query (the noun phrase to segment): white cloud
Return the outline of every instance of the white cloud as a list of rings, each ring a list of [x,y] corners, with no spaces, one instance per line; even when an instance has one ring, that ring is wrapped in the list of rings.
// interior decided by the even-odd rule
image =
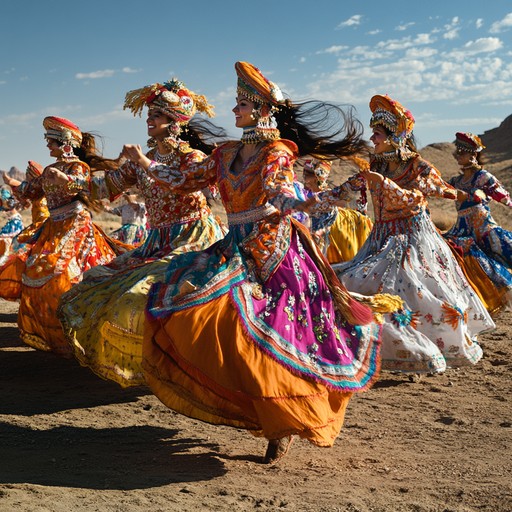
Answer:
[[[512,13],[509,13],[501,20],[493,23],[490,28],[489,32],[492,33],[498,33],[503,31],[511,27],[512,27]]]
[[[458,35],[460,28],[454,28],[448,31],[443,34],[443,38],[446,39],[450,40],[455,39],[459,36]]]
[[[337,27],[337,28],[341,28],[351,26],[355,26],[360,25],[362,19],[362,15],[354,15],[345,21],[340,23]]]
[[[397,31],[404,31],[411,26],[415,25],[415,22],[407,22],[409,23],[404,23],[399,25],[394,29]]]
[[[437,54],[439,52],[435,49],[430,47],[422,48],[418,48],[414,47],[407,50],[405,54],[406,58],[423,58],[430,57]]]
[[[374,29],[376,30],[369,31],[368,30],[367,35],[374,35],[378,34],[382,32],[380,29]]]
[[[383,48],[387,50],[395,51],[404,50],[408,48],[412,47],[416,45],[424,45],[431,44],[435,41],[430,34],[424,33],[420,33],[413,38],[409,36],[399,39],[392,39],[380,42],[375,45],[379,48]]]
[[[463,46],[465,53],[473,55],[479,53],[491,52],[500,49],[503,45],[502,41],[498,38],[492,37],[487,38],[480,38],[474,41],[469,41]]]
[[[133,69],[129,67],[123,67],[121,71],[124,73],[138,73],[142,70],[138,69]]]
[[[95,71],[87,73],[77,73],[75,74],[75,78],[80,80],[85,79],[94,79],[110,77],[114,75],[116,70],[108,69],[107,70],[103,70]]]
[[[479,29],[483,26],[483,20],[482,18],[478,18],[475,23],[476,28]]]
[[[333,45],[333,46],[317,51],[316,54],[332,54],[336,55],[343,51],[348,49],[349,47],[348,46],[338,45]]]

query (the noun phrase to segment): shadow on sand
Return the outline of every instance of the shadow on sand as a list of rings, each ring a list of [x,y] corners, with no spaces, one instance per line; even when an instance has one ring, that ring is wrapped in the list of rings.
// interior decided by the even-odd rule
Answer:
[[[175,483],[209,480],[223,475],[226,471],[222,462],[217,456],[218,445],[203,443],[195,439],[176,438],[179,431],[151,426],[133,426],[121,428],[83,428],[71,426],[61,426],[46,430],[35,430],[0,422],[0,441],[9,437],[9,445],[0,447],[2,462],[0,466],[0,484],[28,483],[47,486],[121,490],[142,489]],[[189,453],[199,447],[203,453]]]

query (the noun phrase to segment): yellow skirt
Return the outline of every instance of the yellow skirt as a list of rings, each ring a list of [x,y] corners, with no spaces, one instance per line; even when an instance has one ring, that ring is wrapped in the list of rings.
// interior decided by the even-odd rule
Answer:
[[[335,221],[330,229],[328,244],[326,255],[331,264],[343,262],[351,260],[357,253],[366,240],[372,229],[372,222],[370,218],[354,209],[344,208],[338,208],[338,214]]]

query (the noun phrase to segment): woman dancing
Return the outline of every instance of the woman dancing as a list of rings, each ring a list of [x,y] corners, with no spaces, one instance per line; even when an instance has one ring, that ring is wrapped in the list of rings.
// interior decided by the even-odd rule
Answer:
[[[145,242],[139,247],[104,266],[94,268],[85,275],[83,281],[63,297],[59,313],[66,334],[76,356],[82,365],[90,367],[99,376],[112,380],[124,387],[144,384],[141,365],[144,312],[150,285],[163,279],[170,260],[176,254],[204,249],[223,237],[224,231],[213,215],[202,192],[176,193],[170,186],[155,180],[142,166],[127,161],[118,169],[106,173],[104,178],[94,178],[95,197],[100,198],[107,196],[112,200],[136,186],[144,200],[148,216],[149,232]],[[180,175],[191,165],[202,161],[214,147],[207,139],[222,133],[205,120],[192,120],[196,112],[213,115],[212,107],[204,96],[193,93],[179,80],[153,84],[127,93],[125,105],[136,116],[147,106],[147,130],[150,137],[148,144],[151,148],[147,157],[169,166]]]
[[[455,139],[456,150],[455,157],[461,169],[460,176],[451,178],[450,184],[462,192],[456,204],[458,217],[455,225],[445,234],[446,238],[462,251],[465,269],[487,305],[490,312],[495,313],[504,308],[510,308],[512,304],[512,233],[498,225],[492,216],[489,206],[491,199],[512,209],[512,200],[509,193],[493,175],[482,166],[482,151],[485,147],[478,136],[470,133],[458,132]]]
[[[305,210],[317,202],[315,197],[305,201],[297,198],[294,189],[293,163],[300,154],[334,158],[353,153],[364,147],[361,128],[351,115],[338,108],[317,102],[296,105],[284,98],[277,85],[267,80],[257,68],[247,62],[236,62],[235,67],[238,78],[236,105],[233,110],[237,127],[244,130],[241,140],[221,144],[207,160],[182,172],[144,157],[139,147],[127,148],[126,156],[142,165],[153,178],[185,192],[217,182],[227,214],[229,231],[225,238],[204,251],[179,255],[170,262],[164,282],[152,286],[148,306],[148,319],[143,348],[143,365],[148,384],[157,397],[172,410],[207,422],[246,429],[269,440],[264,462],[275,462],[287,452],[293,435],[298,435],[320,446],[331,446],[341,429],[346,408],[352,394],[368,388],[377,377],[380,327],[375,324],[370,310],[350,297],[336,277],[305,229],[289,214],[294,210]],[[325,119],[328,112],[336,112],[345,122],[346,134],[339,126],[334,134],[325,134]],[[305,118],[319,121],[318,125],[305,125]],[[324,127],[323,137],[314,129]]]
[[[53,352],[64,357],[71,357],[71,348],[67,342],[56,314],[58,302],[62,294],[81,280],[83,272],[96,265],[105,264],[126,249],[108,238],[92,221],[91,214],[87,207],[89,203],[90,167],[76,155],[83,149],[82,144],[85,139],[88,147],[91,142],[91,134],[83,134],[77,126],[67,119],[51,116],[44,119],[45,136],[50,155],[56,159],[55,163],[45,168],[41,174],[12,187],[14,195],[21,201],[28,199],[32,201],[46,197],[50,215],[35,233],[32,239],[27,241],[29,248],[22,261],[18,258],[0,268],[0,296],[7,299],[20,301],[18,324],[22,341],[37,349]],[[19,293],[14,297],[6,292],[12,288]],[[2,286],[5,279],[14,281],[13,285]],[[12,263],[18,271],[14,274],[8,270]]]
[[[400,103],[387,96],[377,95],[370,100],[372,134],[371,139],[375,147],[370,169],[360,171],[360,175],[366,179],[372,196],[375,218],[373,229],[366,243],[352,261],[332,266],[348,289],[365,294],[385,292],[395,293],[403,299],[404,307],[401,311],[391,314],[383,326],[382,369],[416,372],[443,372],[446,368],[474,364],[483,356],[476,338],[478,334],[495,327],[485,307],[466,280],[449,247],[435,227],[428,213],[427,197],[442,197],[454,200],[458,197],[456,190],[442,180],[438,171],[416,152],[413,135],[414,117]]]

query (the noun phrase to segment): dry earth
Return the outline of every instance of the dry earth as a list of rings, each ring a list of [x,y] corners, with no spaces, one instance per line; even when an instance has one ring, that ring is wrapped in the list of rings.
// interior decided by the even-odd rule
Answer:
[[[333,449],[320,449],[296,439],[288,456],[274,467],[260,463],[266,442],[243,431],[204,424],[171,412],[144,388],[123,390],[114,383],[103,381],[76,363],[30,349],[19,341],[16,323],[17,304],[0,301],[0,512],[128,512],[207,511],[434,512],[512,511],[512,313],[502,313],[497,319],[497,330],[481,337],[485,358],[475,366],[413,380],[401,374],[384,373],[373,389],[352,399],[344,428]],[[426,147],[422,153],[448,177],[458,171],[450,154],[454,147],[449,143]],[[445,222],[455,219],[453,203],[445,201],[433,207],[433,216]],[[511,191],[510,159],[494,163],[492,170]],[[510,212],[498,206],[493,209],[499,222],[512,229]],[[350,169],[335,169],[332,180],[338,182]],[[113,218],[106,218],[106,231],[116,227]]]
[[[397,512],[434,512],[512,511],[512,464],[510,447],[512,435],[512,371],[511,314],[503,313],[497,320],[498,328],[481,339],[486,357],[474,367],[447,371],[444,375],[426,376],[414,381],[401,374],[383,373],[379,382],[369,392],[355,396],[350,404],[344,429],[332,449],[321,449],[296,439],[288,455],[275,467],[260,463],[266,442],[240,430],[208,425],[176,414],[166,408],[144,388],[123,390],[114,383],[104,381],[76,363],[28,348],[19,342],[16,324],[16,304],[0,301],[0,510],[31,512],[94,512],[240,511]]]

